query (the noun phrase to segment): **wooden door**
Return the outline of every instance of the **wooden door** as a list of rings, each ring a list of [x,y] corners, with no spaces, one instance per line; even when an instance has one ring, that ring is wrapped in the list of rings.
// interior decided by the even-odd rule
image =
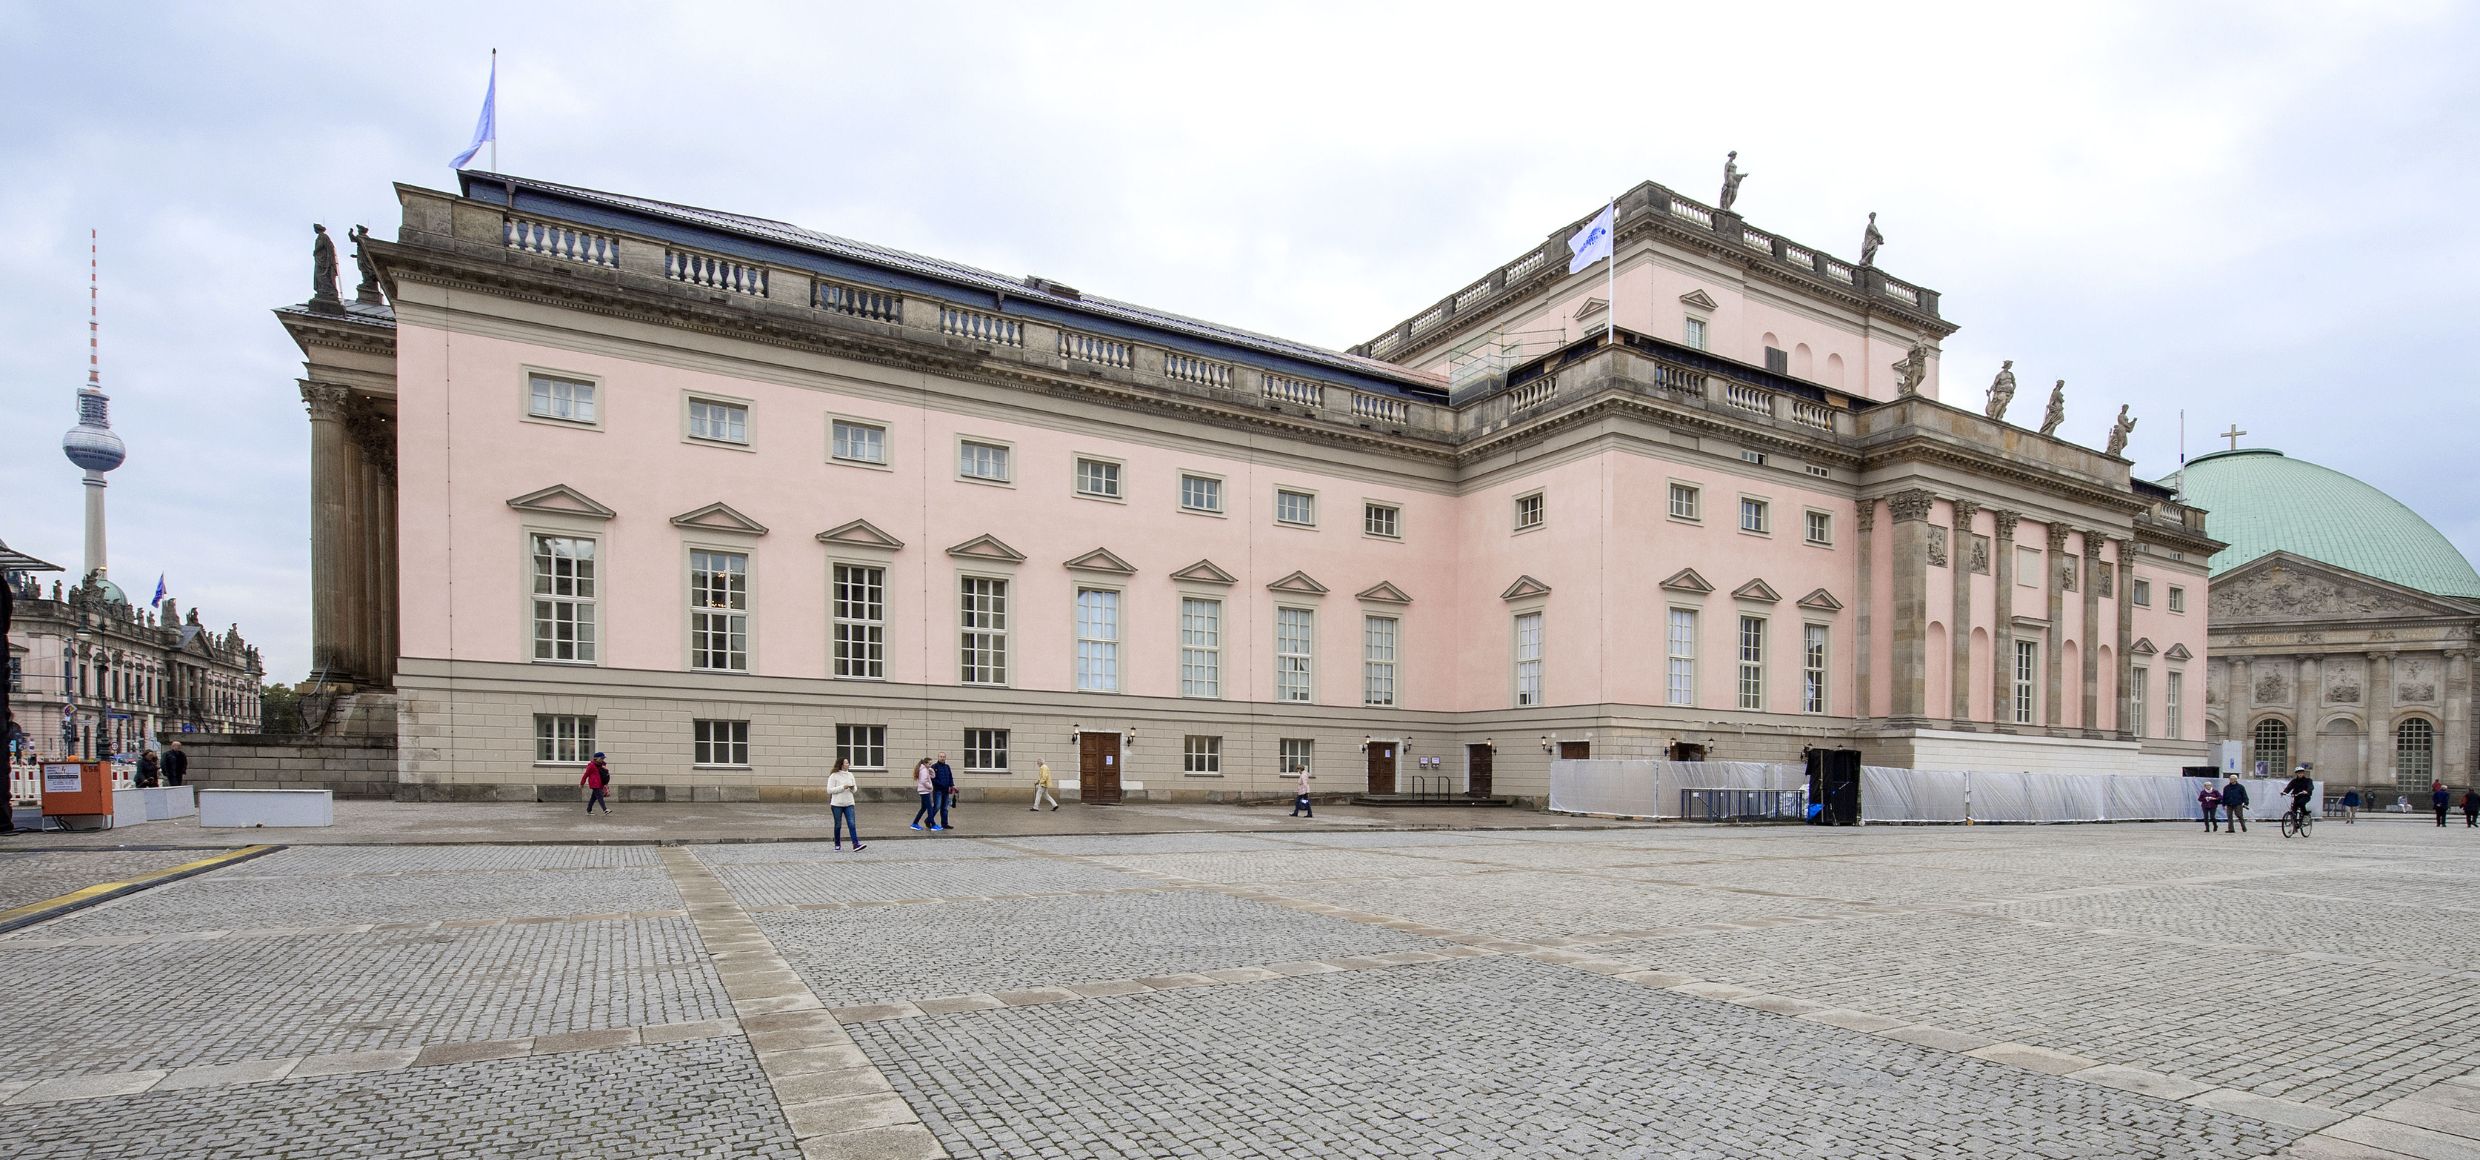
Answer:
[[[1120,756],[1120,735],[1114,732],[1087,732],[1080,735],[1079,797],[1082,803],[1103,805],[1122,804]]]
[[[1485,744],[1472,744],[1467,747],[1468,783],[1466,793],[1468,797],[1481,798],[1493,797],[1493,748]]]
[[[1562,741],[1558,743],[1559,748],[1558,755],[1561,759],[1578,760],[1590,759],[1590,743],[1582,741]]]
[[[1679,762],[1701,762],[1707,759],[1707,749],[1703,745],[1682,742],[1673,744],[1670,748],[1670,759]]]
[[[1371,742],[1366,745],[1367,763],[1367,792],[1371,794],[1394,794],[1396,790],[1396,764],[1397,742]]]

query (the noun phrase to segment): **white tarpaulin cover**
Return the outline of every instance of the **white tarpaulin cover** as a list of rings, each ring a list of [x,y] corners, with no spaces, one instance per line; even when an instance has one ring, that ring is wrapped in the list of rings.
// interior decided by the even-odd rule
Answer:
[[[1862,768],[1861,807],[1864,822],[1951,823],[2040,823],[2200,819],[2197,795],[2207,781],[2179,776],[1916,770],[1873,766]],[[1667,818],[1682,817],[1682,790],[1765,790],[1804,795],[1807,775],[1800,765],[1735,762],[1682,762],[1630,759],[1554,760],[1551,764],[1550,809],[1560,812]],[[2289,807],[2279,779],[2243,779],[2250,795],[2249,818],[2276,819]],[[2321,814],[2322,786],[2309,808]]]

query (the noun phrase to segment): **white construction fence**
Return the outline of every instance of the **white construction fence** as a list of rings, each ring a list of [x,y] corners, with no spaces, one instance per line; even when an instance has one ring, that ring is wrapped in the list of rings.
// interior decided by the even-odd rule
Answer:
[[[1865,765],[1861,775],[1860,812],[1863,823],[2054,823],[2202,819],[2196,796],[2207,782],[2180,776],[1919,770]],[[1559,760],[1550,763],[1550,809],[1555,812],[1643,818],[1803,819],[1808,803],[1808,779],[1803,766],[1790,764],[1613,759]],[[2249,791],[2251,819],[2278,819],[2290,803],[2280,792],[2284,780],[2242,779]],[[2321,814],[2322,787],[2310,810]]]

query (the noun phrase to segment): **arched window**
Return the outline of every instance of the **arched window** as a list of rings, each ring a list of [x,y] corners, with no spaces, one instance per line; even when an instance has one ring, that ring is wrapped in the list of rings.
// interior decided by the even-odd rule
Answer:
[[[2435,729],[2431,722],[2423,718],[2409,718],[2399,723],[2396,733],[2396,771],[2398,787],[2424,791],[2430,787],[2435,771]]]
[[[2252,732],[2252,760],[2271,776],[2286,776],[2290,770],[2290,731],[2286,723],[2278,719],[2268,718],[2257,723]]]

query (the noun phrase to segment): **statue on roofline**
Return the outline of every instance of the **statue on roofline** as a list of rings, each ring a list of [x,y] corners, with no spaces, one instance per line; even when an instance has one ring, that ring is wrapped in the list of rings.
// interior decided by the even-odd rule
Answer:
[[[357,301],[364,304],[378,304],[382,302],[377,272],[374,263],[364,249],[370,235],[366,226],[356,225],[348,229],[348,237],[353,245],[353,254],[359,271],[360,279],[357,289]]]
[[[2122,404],[2120,411],[2108,435],[2105,453],[2112,456],[2119,456],[2125,448],[2137,421],[2129,415],[2129,405]]]
[[[1994,378],[1989,388],[1986,415],[1993,420],[2003,422],[2005,414],[2017,389],[2015,376],[2011,372],[2012,359],[2003,361],[2001,369]]]
[[[1868,214],[1868,222],[1864,232],[1860,265],[1865,268],[1873,266],[1875,257],[1884,240],[1884,236],[1876,225],[1877,214],[1873,211]]]
[[[2058,379],[2049,398],[2047,409],[2039,432],[2044,436],[2053,436],[2065,417],[2064,394],[2064,379]]]
[[[314,224],[314,239],[313,256],[314,270],[312,304],[341,305],[337,285],[338,269],[335,245],[322,224]]]
[[[1726,212],[1730,211],[1738,195],[1740,185],[1747,175],[1736,168],[1736,151],[1731,151],[1727,154],[1722,187],[1717,207]]]

